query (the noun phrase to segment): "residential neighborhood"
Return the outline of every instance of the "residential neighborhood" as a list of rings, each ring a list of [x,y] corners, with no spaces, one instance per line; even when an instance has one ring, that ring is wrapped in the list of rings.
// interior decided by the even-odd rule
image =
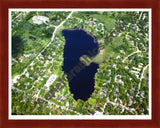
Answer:
[[[149,76],[149,68],[151,68],[149,64],[150,53],[149,52],[149,11],[65,11],[12,11],[11,15],[12,19],[11,34],[12,32],[11,73],[11,114],[14,115],[106,115],[104,116],[113,115],[149,115],[149,92],[150,90],[149,85],[150,81]],[[84,29],[95,36],[95,40],[99,42],[99,53],[93,58],[89,58],[89,64],[87,62],[86,66],[87,66],[92,63],[100,64],[94,78],[95,82],[94,91],[86,102],[81,99],[75,100],[73,95],[70,91],[69,81],[66,75],[62,69],[63,63],[63,51],[65,44],[65,39],[61,32],[65,29],[72,29],[75,28]],[[79,59],[82,61],[86,61],[83,56]]]

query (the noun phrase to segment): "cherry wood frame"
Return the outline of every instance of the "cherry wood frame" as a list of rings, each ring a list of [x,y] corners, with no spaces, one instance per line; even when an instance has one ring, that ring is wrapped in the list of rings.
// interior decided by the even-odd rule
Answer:
[[[49,127],[47,128],[55,127],[59,127],[63,128],[70,127],[77,127],[82,128],[87,127],[87,128],[91,127],[96,128],[103,127],[101,128],[110,127],[140,127],[145,128],[149,127],[156,128],[160,127],[160,109],[159,111],[160,105],[160,70],[159,66],[160,62],[160,58],[158,55],[160,54],[159,50],[160,36],[159,30],[160,30],[160,0],[65,0],[40,0],[42,1],[34,0],[31,1],[27,0],[13,0],[15,1],[7,0],[0,0],[0,128],[25,128],[32,127],[36,128]],[[8,60],[9,55],[8,52],[8,42],[9,44],[8,37],[8,20],[9,8],[151,8],[152,10],[152,119],[150,120],[93,120],[8,120],[8,99],[9,101],[8,90]]]

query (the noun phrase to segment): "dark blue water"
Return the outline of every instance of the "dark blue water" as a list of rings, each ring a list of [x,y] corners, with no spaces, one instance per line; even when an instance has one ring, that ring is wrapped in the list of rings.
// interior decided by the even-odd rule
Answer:
[[[85,30],[79,29],[81,30],[64,30],[63,29],[62,34],[65,38],[65,42],[63,58],[64,58],[63,67],[62,67],[65,74],[67,74],[67,77],[69,81],[70,92],[73,93],[74,97],[75,100],[80,99],[86,101],[94,91],[94,86],[95,82],[94,78],[96,71],[97,73],[97,69],[99,66],[98,64],[92,63],[88,66],[84,65],[80,60],[80,57],[84,55],[88,55],[89,57],[93,57],[98,54],[98,42],[95,42],[93,37],[89,34],[87,34]]]

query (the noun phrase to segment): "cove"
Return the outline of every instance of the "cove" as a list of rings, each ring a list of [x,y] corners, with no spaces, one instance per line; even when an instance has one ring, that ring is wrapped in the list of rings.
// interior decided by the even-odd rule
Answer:
[[[73,95],[73,98],[76,100],[81,99],[85,101],[87,100],[94,91],[94,86],[95,82],[94,78],[98,68],[99,68],[99,65],[95,63],[92,63],[89,65],[88,66],[81,62],[80,59],[81,56],[86,55],[91,58],[92,58],[97,55],[99,51],[98,48],[98,43],[96,39],[96,37],[86,30],[81,28],[76,28],[72,29],[65,29],[62,31],[62,35],[63,35],[65,39],[65,43],[63,53],[63,64],[62,68],[67,77],[69,83],[70,91]]]

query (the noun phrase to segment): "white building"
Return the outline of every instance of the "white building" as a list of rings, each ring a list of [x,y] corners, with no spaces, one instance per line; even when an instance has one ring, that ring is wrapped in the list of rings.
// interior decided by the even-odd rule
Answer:
[[[130,71],[133,73],[138,74],[140,72],[133,70]]]
[[[142,68],[143,64],[144,63],[139,63],[138,67],[141,68]]]
[[[103,112],[95,111],[95,114],[93,115],[103,115]]]
[[[129,69],[129,67],[127,66],[125,66],[125,69]]]
[[[48,64],[49,62],[47,59],[44,65],[45,68]]]
[[[26,75],[27,79],[29,77],[29,73],[27,71]]]
[[[125,54],[124,50],[120,50],[121,53]]]
[[[141,71],[141,69],[134,67],[133,68],[134,70]]]
[[[33,23],[38,24],[46,23],[46,21],[49,21],[49,18],[44,16],[34,16],[33,18],[32,16]]]
[[[117,59],[121,58],[120,57],[119,54],[116,58]]]
[[[116,75],[115,78],[115,82],[120,83],[123,85],[124,85],[124,83],[121,79],[121,75]],[[119,77],[119,78],[118,79],[118,77]]]

